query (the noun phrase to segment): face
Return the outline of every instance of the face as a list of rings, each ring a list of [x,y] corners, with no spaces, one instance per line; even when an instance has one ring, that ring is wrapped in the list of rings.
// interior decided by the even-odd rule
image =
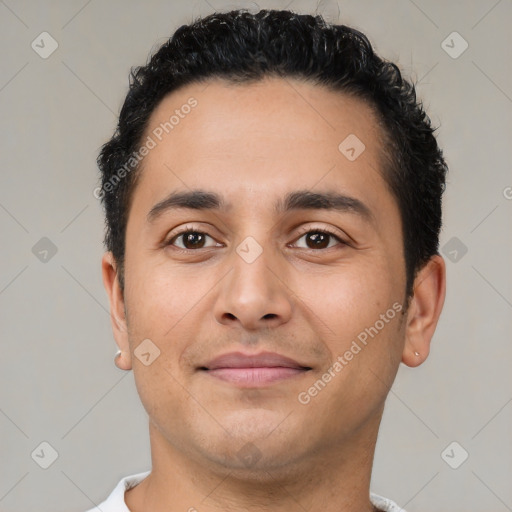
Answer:
[[[169,446],[199,461],[232,469],[247,467],[247,461],[266,468],[278,468],[335,452],[365,427],[379,422],[385,397],[398,368],[404,346],[405,268],[399,209],[381,174],[381,131],[371,110],[363,101],[295,80],[267,79],[252,85],[230,85],[222,81],[190,85],[166,97],[152,114],[146,135],[156,143],[144,158],[142,172],[135,188],[127,222],[124,301],[128,333],[118,335],[119,344],[128,343],[137,389],[152,423]],[[174,113],[173,128],[161,129]]]

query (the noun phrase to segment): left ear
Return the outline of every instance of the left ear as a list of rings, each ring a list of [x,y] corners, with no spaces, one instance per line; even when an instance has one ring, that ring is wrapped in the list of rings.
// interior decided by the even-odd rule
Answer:
[[[446,268],[444,259],[437,253],[430,259],[418,273],[415,279],[413,289],[413,295],[410,300],[407,316],[404,348],[401,361],[408,366],[413,367],[418,366],[425,361],[429,354],[430,348],[430,343],[437,325],[444,304],[446,288]]]

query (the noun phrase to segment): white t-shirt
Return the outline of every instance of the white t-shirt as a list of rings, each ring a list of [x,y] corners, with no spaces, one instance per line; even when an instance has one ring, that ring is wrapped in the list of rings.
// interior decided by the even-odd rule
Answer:
[[[124,497],[126,491],[136,486],[146,477],[150,474],[150,471],[140,473],[122,478],[111,493],[106,500],[101,503],[96,507],[88,510],[87,512],[130,512],[125,502]],[[407,512],[391,500],[382,497],[370,492],[370,500],[381,512]]]

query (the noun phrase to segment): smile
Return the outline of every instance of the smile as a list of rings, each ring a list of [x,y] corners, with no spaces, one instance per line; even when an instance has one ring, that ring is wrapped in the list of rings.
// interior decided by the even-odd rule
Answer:
[[[293,378],[308,372],[311,368],[303,365],[291,359],[275,353],[266,352],[255,355],[250,355],[237,352],[233,352],[218,357],[199,369],[214,378],[242,387],[258,387]]]

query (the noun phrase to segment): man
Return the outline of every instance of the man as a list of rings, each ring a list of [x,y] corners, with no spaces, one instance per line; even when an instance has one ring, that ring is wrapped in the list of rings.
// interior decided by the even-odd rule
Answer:
[[[442,197],[447,169],[428,118],[417,102],[413,86],[402,78],[396,65],[380,60],[363,34],[345,26],[329,26],[319,17],[263,10],[256,14],[239,11],[215,14],[178,29],[145,66],[135,70],[115,135],[103,148],[98,160],[103,184],[96,191],[107,211],[106,253],[102,262],[103,279],[109,297],[114,335],[120,350],[115,361],[120,369],[133,369],[138,392],[148,414],[153,470],[124,478],[98,510],[142,512],[287,511],[331,512],[402,510],[394,502],[369,492],[375,445],[385,400],[400,363],[415,367],[426,360],[445,296],[445,264],[438,252]]]

